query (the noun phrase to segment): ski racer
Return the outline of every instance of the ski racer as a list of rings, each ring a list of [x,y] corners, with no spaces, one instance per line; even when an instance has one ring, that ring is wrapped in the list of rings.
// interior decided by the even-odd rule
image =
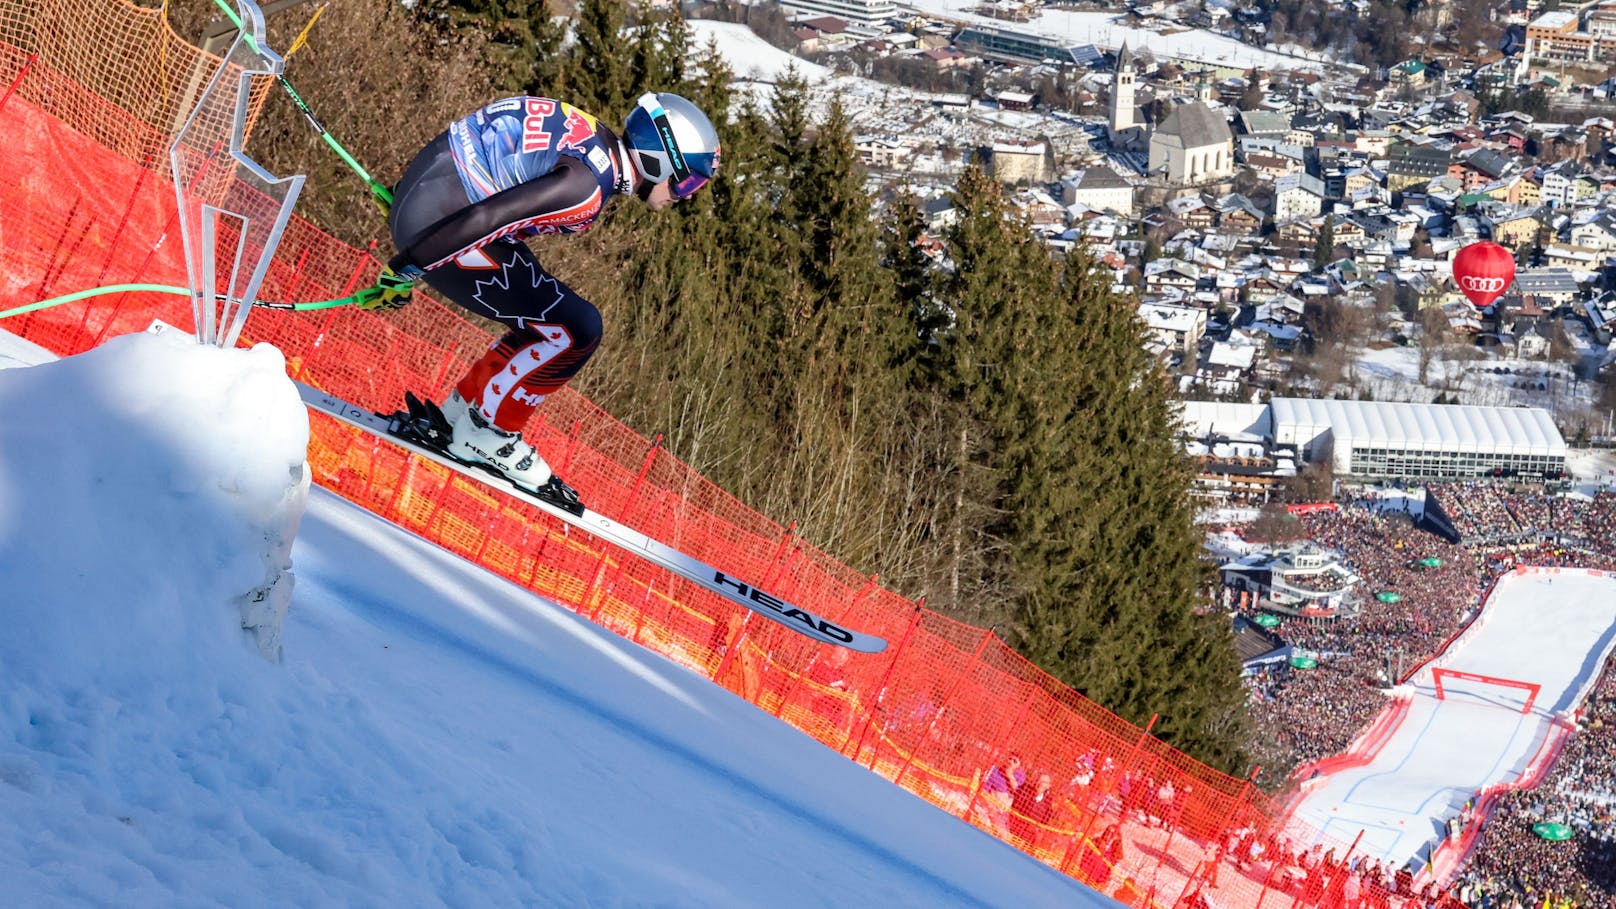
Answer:
[[[408,303],[411,283],[419,277],[448,299],[474,313],[502,322],[510,329],[456,384],[441,408],[452,429],[446,451],[460,461],[490,466],[516,485],[541,494],[577,499],[520,433],[537,406],[571,379],[591,357],[603,335],[599,309],[544,269],[522,239],[539,235],[581,232],[596,222],[613,196],[631,193],[657,211],[694,194],[714,176],[721,156],[718,136],[707,116],[686,98],[670,93],[646,93],[626,119],[621,137],[593,116],[563,102],[541,97],[513,97],[496,101],[451,125],[419,151],[394,189],[389,221],[396,253],[364,308],[393,309]]]

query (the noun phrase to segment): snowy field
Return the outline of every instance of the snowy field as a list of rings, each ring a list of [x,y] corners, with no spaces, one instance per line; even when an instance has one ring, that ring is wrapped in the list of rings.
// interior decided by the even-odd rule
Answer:
[[[832,99],[840,101],[857,133],[899,138],[918,143],[935,142],[953,146],[961,142],[981,144],[1008,138],[1035,140],[1049,139],[1059,146],[1087,147],[1089,135],[1080,121],[1027,112],[1006,111],[976,103],[965,120],[928,113],[937,95],[849,75],[840,75],[769,45],[743,25],[692,19],[689,24],[697,39],[693,45],[705,47],[710,39],[737,76],[736,88],[766,108],[773,84],[792,69],[808,83],[810,114],[822,118]],[[961,165],[921,160],[915,164],[920,174],[935,172],[949,183]]]
[[[1616,450],[1572,449],[1567,454],[1567,471],[1573,479],[1575,491],[1590,497],[1600,491],[1616,490]]]
[[[1306,57],[1267,51],[1210,31],[1173,25],[1157,29],[1128,26],[1124,16],[1116,12],[1039,9],[1031,22],[1015,23],[980,15],[977,11],[985,5],[979,0],[908,0],[902,5],[928,15],[1033,33],[1078,45],[1092,44],[1104,51],[1115,51],[1125,43],[1135,51],[1145,50],[1156,56],[1226,67],[1276,69],[1303,69],[1319,71],[1336,66],[1318,56]]]
[[[0,904],[23,907],[592,907],[1095,907],[1119,905],[881,779],[682,667],[629,643],[303,481],[308,422],[279,352],[204,349],[179,336],[132,335],[60,362],[0,331],[0,795]],[[268,662],[240,627],[242,596],[272,580],[289,601],[280,663]]]
[[[1359,851],[1401,866],[1442,835],[1442,823],[1484,787],[1519,780],[1552,731],[1554,714],[1575,710],[1616,642],[1616,578],[1586,573],[1505,575],[1496,586],[1477,625],[1435,663],[1450,670],[1535,683],[1543,687],[1530,714],[1522,714],[1525,691],[1465,680],[1443,684],[1449,697],[1438,701],[1428,668],[1414,677],[1411,707],[1394,734],[1367,765],[1347,769],[1312,782],[1293,816],[1336,840],[1349,844],[1362,832]]]
[[[1557,410],[1592,409],[1594,385],[1576,378],[1570,365],[1561,362],[1493,357],[1482,351],[1464,347],[1465,357],[1433,355],[1423,385],[1420,381],[1420,351],[1417,346],[1359,350],[1355,369],[1357,382],[1374,394],[1377,400],[1428,402],[1440,394],[1458,395],[1460,403],[1483,406],[1526,406]]]
[[[798,76],[811,84],[821,83],[830,76],[830,70],[774,47],[755,34],[743,24],[704,20],[690,20],[688,24],[692,32],[694,46],[705,47],[710,43],[715,46],[725,61],[733,70],[737,80],[773,83],[788,71],[794,68]]]
[[[986,142],[1013,137],[1048,139],[1064,149],[1087,149],[1090,129],[1074,116],[1050,116],[1043,113],[1013,112],[977,102],[963,122],[952,116],[924,115],[939,95],[846,74],[840,74],[773,46],[741,24],[690,18],[696,47],[706,47],[710,41],[734,72],[739,91],[766,106],[773,84],[793,70],[810,86],[810,109],[814,116],[822,115],[833,99],[840,100],[858,133],[897,137],[911,141]],[[1166,36],[1140,29],[1119,29],[1158,39],[1169,37],[1186,47],[1217,47],[1220,41],[1246,52],[1263,53],[1203,30]],[[1045,16],[1097,16],[1101,13],[1064,13],[1050,9]],[[1279,55],[1266,55],[1277,60],[1289,60]],[[1142,45],[1129,38],[1131,47]]]

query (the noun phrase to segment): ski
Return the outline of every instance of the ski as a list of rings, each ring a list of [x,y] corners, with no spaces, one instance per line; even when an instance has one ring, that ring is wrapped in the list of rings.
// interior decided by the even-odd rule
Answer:
[[[488,487],[521,500],[572,526],[656,565],[809,638],[864,653],[880,653],[888,644],[883,638],[845,628],[646,535],[585,507],[570,487],[556,479],[537,492],[518,486],[493,470],[456,459],[445,452],[447,422],[435,405],[410,394],[406,396],[406,409],[390,416],[375,413],[301,382],[296,382],[301,399],[310,407],[446,467]]]

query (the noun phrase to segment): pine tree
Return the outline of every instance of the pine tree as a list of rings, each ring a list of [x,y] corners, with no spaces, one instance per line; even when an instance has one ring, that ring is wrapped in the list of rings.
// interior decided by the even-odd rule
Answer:
[[[485,54],[489,81],[503,94],[551,94],[558,88],[560,51],[565,27],[556,21],[549,0],[421,0],[414,7],[417,18],[440,30],[459,35],[474,31],[486,38]]]
[[[880,478],[869,468],[891,454],[888,431],[895,421],[906,362],[914,353],[912,321],[895,294],[892,273],[879,267],[879,237],[861,167],[857,162],[851,126],[839,102],[834,102],[810,139],[800,174],[790,177],[782,210],[792,210],[796,220],[784,227],[798,235],[796,281],[802,289],[800,306],[790,314],[780,353],[782,364],[797,376],[779,410],[790,416],[780,427],[783,445],[795,448],[798,456],[782,473],[802,524],[831,541],[854,559],[879,551],[886,521],[870,519],[869,501]]]
[[[1189,512],[1189,469],[1174,441],[1170,389],[1146,352],[1132,302],[1111,293],[1109,279],[1081,249],[1069,257],[1064,271],[1009,213],[997,186],[974,167],[963,176],[955,199],[960,221],[946,234],[952,267],[940,293],[955,319],[940,335],[932,360],[934,377],[953,403],[954,452],[946,474],[960,492],[943,543],[953,555],[947,580],[955,613],[975,601],[979,622],[997,618],[994,603],[1008,611],[1010,636],[1024,655],[1108,708],[1141,725],[1159,713],[1157,734],[1226,769],[1242,770],[1239,674],[1227,624],[1197,616],[1193,608],[1200,581],[1199,538]]]
[[[1014,599],[1013,572],[1004,557],[1014,525],[1005,507],[1017,469],[1024,463],[1030,403],[1025,393],[1036,364],[1021,351],[1034,332],[1053,289],[1047,255],[1009,215],[1009,207],[998,185],[973,163],[961,175],[954,198],[958,219],[944,235],[952,266],[940,289],[940,301],[954,317],[927,358],[931,380],[952,406],[952,452],[948,481],[956,496],[943,543],[948,552],[947,596],[943,601],[957,609],[974,606],[979,617],[991,617],[997,604]]]
[[[631,70],[632,85],[639,91],[668,91],[681,94],[686,93],[686,72],[685,59],[691,39],[691,33],[687,23],[676,8],[643,20],[636,30],[632,49]]]
[[[793,69],[776,82],[769,98],[769,130],[772,140],[768,163],[774,193],[774,214],[767,222],[772,241],[772,260],[785,280],[777,281],[767,305],[779,311],[778,333],[769,339],[769,346],[779,351],[813,314],[813,294],[802,279],[810,252],[803,228],[809,216],[804,206],[813,204],[812,190],[807,187],[811,124],[808,115],[808,85]],[[776,413],[784,424],[789,421],[776,399]],[[796,364],[784,364],[784,375],[791,375]]]
[[[1318,235],[1313,260],[1313,267],[1315,271],[1321,271],[1333,261],[1334,251],[1334,215],[1326,215]]]
[[[1024,570],[1036,581],[1016,614],[1017,643],[1025,655],[1109,709],[1140,725],[1159,714],[1157,735],[1233,773],[1242,770],[1240,711],[1243,701],[1230,631],[1222,619],[1197,616],[1194,606],[1201,579],[1200,540],[1190,509],[1190,470],[1175,441],[1171,388],[1146,352],[1132,302],[1113,293],[1090,257],[1078,250],[1069,257],[1063,286],[1076,356],[1066,361],[1065,387],[1074,409],[1060,431],[1070,448],[1070,459],[1049,471],[1050,504],[1037,523],[1023,528]]]
[[[888,206],[882,229],[881,264],[891,273],[896,297],[903,302],[913,327],[914,361],[918,361],[923,348],[931,343],[950,318],[937,299],[933,263],[925,248],[930,243],[920,203],[910,187],[905,186]]]
[[[631,55],[625,52],[626,9],[621,0],[580,0],[574,22],[574,44],[563,72],[563,79],[569,102],[582,109],[609,120],[625,116],[637,96]]]
[[[680,72],[680,80],[672,90],[690,100],[709,116],[719,133],[722,147],[727,150],[730,145],[727,135],[730,131],[730,123],[734,102],[732,87],[735,75],[715,42],[711,40],[697,52],[684,54],[685,66]],[[650,89],[665,90],[656,85],[647,85]]]

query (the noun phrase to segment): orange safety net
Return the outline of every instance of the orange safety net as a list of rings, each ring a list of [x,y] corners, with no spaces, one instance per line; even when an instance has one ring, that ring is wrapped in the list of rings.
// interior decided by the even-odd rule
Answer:
[[[818,644],[466,478],[321,415],[313,415],[309,459],[320,485],[705,676],[894,783],[1131,906],[1271,907],[1360,905],[1395,885],[1355,848],[1293,823],[1249,782],[1206,767],[1067,688],[986,631],[943,617],[876,585],[729,495],[574,392],[564,390],[548,399],[527,434],[597,510],[728,572],[749,579],[837,622],[886,636],[890,649],[872,657]],[[0,0],[0,129],[12,142],[0,188],[0,310],[111,283],[184,283],[173,188],[166,174],[166,147],[186,97],[217,63],[175,39],[153,12],[120,1]],[[493,339],[445,306],[420,294],[413,306],[387,318],[343,308],[307,313],[258,311],[242,341],[277,345],[296,377],[374,410],[398,407],[405,390],[440,396]],[[144,330],[154,318],[189,327],[188,297],[140,292],[97,297],[12,318],[3,327],[63,356],[84,351],[117,334]],[[263,290],[265,299],[296,301],[342,296],[375,277],[378,260],[294,217]],[[1026,781],[1014,797],[1004,778]]]

